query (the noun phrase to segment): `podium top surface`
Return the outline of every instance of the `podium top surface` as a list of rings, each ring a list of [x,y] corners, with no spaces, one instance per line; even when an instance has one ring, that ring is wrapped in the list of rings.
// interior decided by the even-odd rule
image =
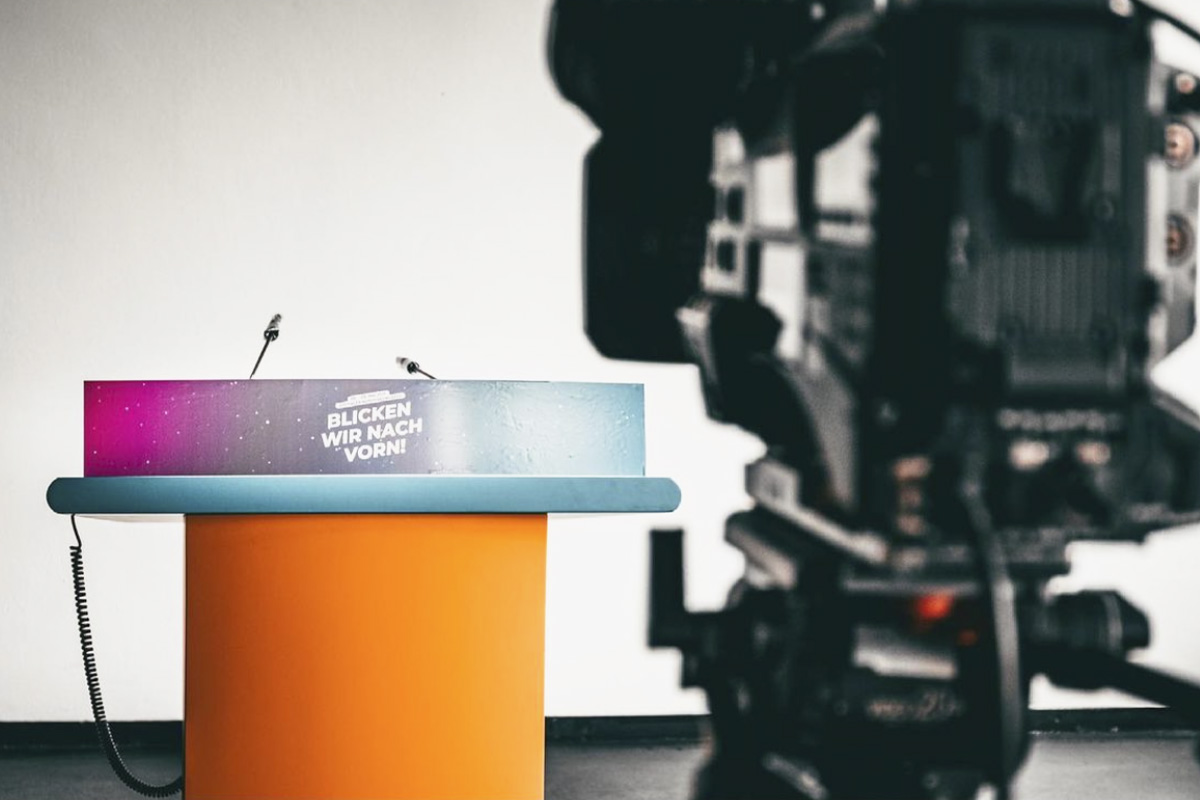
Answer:
[[[301,475],[243,476],[213,475],[59,478],[47,490],[47,502],[55,512],[88,515],[457,513],[578,513],[661,512],[674,510],[680,502],[680,489],[671,479],[634,476],[421,475]]]

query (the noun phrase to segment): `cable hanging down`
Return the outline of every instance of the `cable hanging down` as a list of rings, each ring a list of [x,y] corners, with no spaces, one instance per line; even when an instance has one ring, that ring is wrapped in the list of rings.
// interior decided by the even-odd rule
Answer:
[[[105,713],[94,655],[91,629],[88,613],[82,556],[82,545],[75,519],[75,513],[70,518],[76,542],[70,549],[70,556],[74,587],[75,602],[86,680],[95,723],[100,744],[111,767],[121,781],[132,790],[144,796],[160,798],[171,796],[182,791],[184,779],[182,775],[167,784],[155,785],[141,781],[131,773],[120,756]]]

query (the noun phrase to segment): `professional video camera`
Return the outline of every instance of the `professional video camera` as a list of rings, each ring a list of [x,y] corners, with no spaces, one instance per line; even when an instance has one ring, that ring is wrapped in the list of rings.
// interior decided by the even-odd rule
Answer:
[[[611,358],[697,363],[709,415],[761,436],[768,450],[745,474],[756,507],[728,518],[726,539],[746,555],[746,572],[719,613],[684,611],[680,531],[653,533],[650,644],[683,650],[685,684],[704,688],[712,711],[713,753],[697,779],[697,797],[972,798],[985,783],[1003,797],[1027,747],[1025,712],[1030,679],[1037,673],[1070,688],[1118,687],[1200,719],[1200,690],[1125,658],[1150,641],[1147,617],[1113,591],[1050,595],[1048,581],[1068,571],[1067,545],[1079,539],[1141,540],[1147,533],[1200,520],[1200,418],[1152,384],[1150,370],[1191,336],[1195,323],[1200,48],[1195,31],[1136,0],[558,0],[551,17],[550,60],[559,89],[591,117],[603,134],[586,159],[586,326],[593,344]]]

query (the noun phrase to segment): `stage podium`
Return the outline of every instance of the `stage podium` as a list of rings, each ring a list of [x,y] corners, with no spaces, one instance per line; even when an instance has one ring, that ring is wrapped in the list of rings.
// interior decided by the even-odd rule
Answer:
[[[664,512],[677,506],[680,492],[670,480],[645,477],[641,387],[588,384],[378,381],[86,383],[85,478],[58,478],[47,493],[53,511],[89,515],[184,514],[186,543],[185,668],[185,796],[190,800],[225,798],[337,798],[341,800],[493,800],[543,797],[544,747],[543,680],[546,534],[548,513]]]

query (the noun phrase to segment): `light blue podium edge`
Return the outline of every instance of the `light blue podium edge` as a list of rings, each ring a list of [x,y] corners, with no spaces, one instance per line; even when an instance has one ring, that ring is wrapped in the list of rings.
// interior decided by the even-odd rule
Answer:
[[[623,513],[668,512],[678,507],[681,497],[679,488],[671,479],[635,476],[417,475],[286,475],[278,476],[164,476],[56,478],[47,489],[47,503],[56,513],[89,515],[242,514],[513,513]]]

